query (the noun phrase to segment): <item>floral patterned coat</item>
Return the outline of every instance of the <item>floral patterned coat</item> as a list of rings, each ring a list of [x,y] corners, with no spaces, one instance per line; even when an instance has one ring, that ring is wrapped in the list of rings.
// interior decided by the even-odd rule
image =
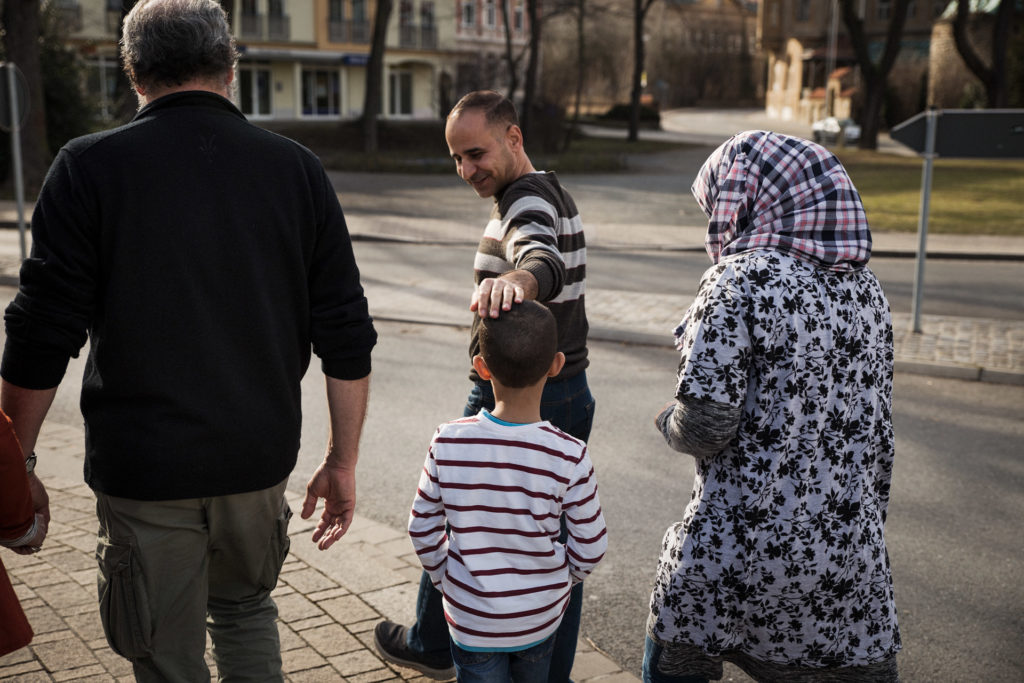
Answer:
[[[893,338],[888,304],[873,273],[865,267],[844,271],[822,268],[776,249],[756,249],[726,256],[708,270],[678,332],[682,358],[678,373],[677,398],[717,403],[741,409],[737,434],[723,451],[697,460],[693,492],[680,522],[670,527],[665,535],[652,597],[648,632],[656,641],[696,645],[712,656],[736,650],[765,661],[808,667],[865,665],[892,656],[900,647],[891,573],[883,534],[893,465],[892,390]]]

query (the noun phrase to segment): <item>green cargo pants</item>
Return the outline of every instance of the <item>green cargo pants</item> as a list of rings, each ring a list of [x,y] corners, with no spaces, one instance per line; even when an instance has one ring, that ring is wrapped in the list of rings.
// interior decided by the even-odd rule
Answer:
[[[114,651],[132,661],[137,681],[185,682],[210,681],[209,670],[204,660],[207,628],[211,638],[220,681],[282,681],[280,645],[276,621],[277,610],[270,596],[289,548],[287,527],[291,512],[283,496],[287,480],[262,491],[217,497],[159,501],[138,501],[97,493],[99,590],[101,620],[107,639]]]

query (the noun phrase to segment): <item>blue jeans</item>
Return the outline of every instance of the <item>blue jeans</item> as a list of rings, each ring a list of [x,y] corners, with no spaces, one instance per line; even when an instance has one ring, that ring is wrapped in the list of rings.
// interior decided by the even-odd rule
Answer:
[[[533,683],[548,679],[556,635],[553,634],[545,640],[527,649],[513,652],[480,652],[464,650],[453,642],[451,647],[458,683]]]
[[[547,383],[542,394],[541,416],[570,435],[585,441],[589,438],[594,416],[595,402],[587,383],[585,371],[569,379]],[[417,598],[416,622],[407,632],[407,644],[411,650],[442,657],[451,647],[447,624],[444,617],[441,592],[435,588],[427,573],[423,571]],[[555,637],[555,641],[548,678],[549,683],[566,683],[570,678],[578,637],[582,604],[582,583],[577,583],[572,589],[569,602]],[[493,410],[495,403],[491,383],[477,382],[469,394],[463,416],[476,415],[482,408]],[[566,541],[567,533],[563,516],[559,541]]]

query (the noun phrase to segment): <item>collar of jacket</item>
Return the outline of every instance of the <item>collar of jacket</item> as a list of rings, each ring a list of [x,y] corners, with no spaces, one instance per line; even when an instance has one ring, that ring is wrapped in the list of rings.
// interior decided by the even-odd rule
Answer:
[[[133,119],[133,121],[143,118],[157,111],[179,107],[191,107],[200,106],[223,110],[245,120],[245,117],[232,102],[220,95],[209,91],[199,90],[191,90],[167,94],[149,103],[139,111]]]

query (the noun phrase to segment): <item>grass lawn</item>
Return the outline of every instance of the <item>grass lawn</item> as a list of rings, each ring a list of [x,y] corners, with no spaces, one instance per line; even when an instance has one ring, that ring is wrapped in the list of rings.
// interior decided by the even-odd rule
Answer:
[[[929,233],[1024,235],[1024,160],[991,160],[937,159],[933,167],[928,226]],[[873,230],[916,232],[920,207],[923,160],[915,157],[903,157],[856,149],[837,149],[836,153],[846,168],[861,196]]]

